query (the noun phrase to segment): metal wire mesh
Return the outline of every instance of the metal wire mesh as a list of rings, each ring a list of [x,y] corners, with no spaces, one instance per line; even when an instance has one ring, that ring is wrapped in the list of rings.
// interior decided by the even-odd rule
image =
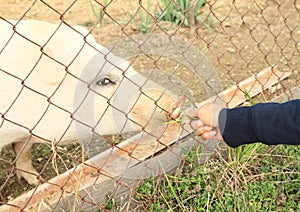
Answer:
[[[185,8],[179,1],[123,1],[119,0],[103,1],[2,1],[0,11],[0,115],[0,131],[2,152],[0,162],[0,184],[1,211],[24,210],[106,210],[108,204],[118,200],[119,209],[130,209],[138,204],[129,196],[135,192],[134,188],[145,179],[154,176],[159,184],[161,174],[187,164],[185,157],[189,149],[201,147],[200,163],[204,163],[217,146],[217,141],[204,141],[192,135],[190,129],[178,130],[179,123],[168,117],[181,97],[185,96],[184,109],[201,102],[233,86],[243,93],[255,93],[255,102],[270,101],[281,95],[287,100],[297,98],[297,93],[291,91],[299,85],[300,2],[291,0],[279,1],[260,1],[256,0],[238,1],[207,1],[197,8],[197,1],[190,1]],[[224,100],[228,107],[247,103],[247,98],[236,93]],[[245,90],[240,83],[252,75],[256,84]],[[263,81],[258,73],[265,69],[269,74],[267,80]],[[18,180],[17,175],[28,178]],[[281,73],[287,74],[283,81]]]

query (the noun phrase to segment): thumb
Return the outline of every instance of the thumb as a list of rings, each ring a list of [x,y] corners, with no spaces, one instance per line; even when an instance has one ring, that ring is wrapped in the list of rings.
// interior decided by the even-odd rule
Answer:
[[[186,116],[191,119],[199,119],[198,113],[198,109],[194,108],[188,108],[185,112]]]

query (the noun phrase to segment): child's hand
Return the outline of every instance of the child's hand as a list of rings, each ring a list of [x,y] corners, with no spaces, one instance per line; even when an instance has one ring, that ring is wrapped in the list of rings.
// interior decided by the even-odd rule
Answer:
[[[195,130],[196,134],[200,136],[204,139],[214,139],[223,140],[219,127],[218,120],[219,113],[224,106],[222,104],[216,105],[218,104],[208,104],[196,109],[190,109],[186,111],[186,115],[192,120],[191,123],[191,127]]]

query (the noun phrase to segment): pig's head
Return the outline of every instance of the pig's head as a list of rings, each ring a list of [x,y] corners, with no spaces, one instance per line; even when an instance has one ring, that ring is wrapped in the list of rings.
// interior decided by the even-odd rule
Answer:
[[[77,123],[77,130],[84,134],[88,131],[92,130],[102,135],[109,134],[115,134],[133,131],[139,131],[152,128],[166,122],[169,116],[176,106],[176,97],[161,86],[149,80],[134,70],[129,63],[122,59],[105,50],[105,54],[98,53],[88,62],[80,76],[80,80],[75,91],[74,106],[74,117]]]
[[[12,30],[12,25],[5,22],[0,22],[1,35],[0,44],[2,48],[9,40],[11,36],[15,34],[0,56],[1,68],[8,70],[14,75],[26,80],[25,84],[35,91],[49,97],[50,102],[57,106],[46,108],[49,103],[47,99],[32,92],[22,92],[23,98],[18,109],[14,108],[9,117],[26,126],[35,126],[44,110],[48,112],[43,117],[43,123],[39,122],[35,130],[36,134],[49,139],[58,139],[56,136],[60,130],[65,130],[71,122],[75,124],[77,134],[85,136],[87,133],[96,132],[101,135],[108,134],[113,134],[152,128],[161,123],[165,122],[167,116],[173,109],[176,97],[157,84],[150,81],[135,71],[128,62],[114,55],[110,51],[99,44],[95,40],[85,28],[74,25],[74,29],[64,24],[58,25],[39,21],[25,20],[19,23],[15,21],[10,21],[17,25],[16,29],[20,34],[30,38],[31,42],[16,33]],[[0,80],[0,88],[10,91],[2,98],[9,102],[17,97],[14,91],[20,89],[21,84],[17,79],[12,83],[5,79]],[[18,57],[18,64],[14,61]],[[52,130],[47,130],[50,125]]]

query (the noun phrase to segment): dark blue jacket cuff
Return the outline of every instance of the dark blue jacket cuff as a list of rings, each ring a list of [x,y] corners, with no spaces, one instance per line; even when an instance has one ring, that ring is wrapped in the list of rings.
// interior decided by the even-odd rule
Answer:
[[[300,145],[300,100],[293,100],[282,104],[276,103],[260,103],[250,107],[239,107],[231,109],[222,109],[219,115],[219,126],[224,140],[230,147],[237,147],[244,144],[259,142],[270,145],[277,144],[288,144],[293,145],[295,144]]]

